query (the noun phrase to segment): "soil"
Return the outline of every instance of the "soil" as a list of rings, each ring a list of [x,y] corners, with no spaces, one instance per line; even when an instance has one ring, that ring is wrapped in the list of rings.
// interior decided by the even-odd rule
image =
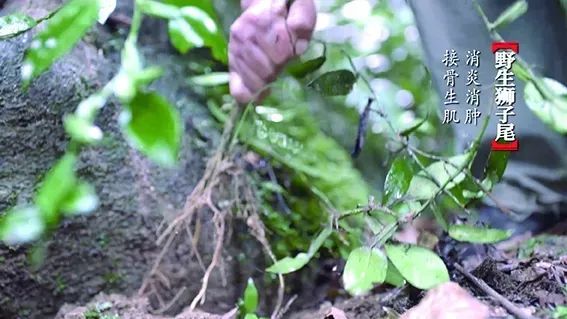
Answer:
[[[483,256],[484,260],[470,272],[476,277],[484,281],[492,288],[525,312],[530,313],[537,318],[551,318],[550,310],[559,305],[567,304],[567,296],[564,291],[567,260],[566,256],[557,255],[553,256],[535,253],[522,260],[512,257],[496,261],[492,256]],[[327,319],[334,310],[339,309],[350,319],[397,318],[419,303],[426,293],[409,286],[398,288],[384,286],[376,288],[374,292],[366,296],[350,297],[343,291],[331,298],[304,307],[294,307],[282,318],[295,319]],[[122,318],[174,319],[213,318],[234,318],[234,316],[223,316],[224,312],[214,314],[194,313],[187,310],[174,317],[161,317],[152,315],[145,298],[127,298],[123,296],[101,294],[85,307],[79,307],[67,305],[61,309],[56,319],[83,319],[86,311],[96,309],[102,305],[105,310],[101,314],[118,314]],[[454,268],[451,272],[451,280],[457,283],[478,300],[488,307],[491,318],[513,318],[496,299],[489,296],[466,278]],[[437,296],[437,306],[444,307],[444,298],[450,300],[450,296]],[[327,294],[333,285],[322,283],[314,290],[327,289]],[[546,247],[547,252],[560,251],[564,246]],[[309,305],[300,297],[295,304]],[[313,290],[313,295],[321,294]],[[424,313],[425,318],[430,318]]]

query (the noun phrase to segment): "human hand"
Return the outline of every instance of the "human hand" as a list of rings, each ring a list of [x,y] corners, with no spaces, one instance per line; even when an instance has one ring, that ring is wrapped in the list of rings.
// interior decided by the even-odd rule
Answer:
[[[241,104],[248,103],[257,97],[262,98],[262,92],[266,85],[274,81],[283,68],[290,60],[306,51],[316,23],[316,10],[314,0],[294,0],[288,11],[286,0],[242,0],[241,4],[244,11],[231,27],[229,49],[230,91],[234,98]]]

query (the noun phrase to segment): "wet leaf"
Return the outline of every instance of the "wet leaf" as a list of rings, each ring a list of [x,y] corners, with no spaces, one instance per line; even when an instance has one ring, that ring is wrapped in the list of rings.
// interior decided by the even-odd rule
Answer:
[[[7,39],[18,35],[36,26],[36,21],[31,17],[21,13],[16,13],[9,15],[0,17],[0,40]]]
[[[84,182],[80,182],[68,195],[64,200],[61,205],[61,210],[64,214],[69,215],[78,215],[87,214],[93,212],[98,207],[99,201],[95,190],[93,186],[88,183]]]
[[[228,84],[229,82],[229,73],[227,72],[213,72],[211,73],[210,73],[190,78],[191,82],[197,85],[204,86],[214,86]]]
[[[351,252],[347,260],[343,275],[344,288],[352,295],[360,295],[368,292],[377,284],[383,283],[386,277],[388,262],[386,256],[379,250],[366,247],[362,247],[356,249]]]
[[[182,130],[182,126],[179,113],[166,99],[155,93],[145,93],[139,92],[124,110],[121,116],[120,121],[127,140],[137,149],[157,163],[167,166],[171,166],[176,163],[180,147]]]
[[[387,256],[392,263],[399,271],[402,276],[412,285],[417,288],[426,290],[434,287],[442,283],[449,281],[449,276],[447,268],[441,259],[432,251],[422,247],[413,245],[399,245],[387,244],[385,247]]]
[[[300,269],[308,263],[310,259],[309,255],[305,253],[300,253],[294,257],[286,257],[278,261],[271,266],[266,269],[266,271],[274,273],[283,274],[291,273]]]
[[[296,78],[301,79],[314,72],[321,68],[326,61],[326,56],[322,56],[317,58],[316,58],[302,62],[298,61],[290,63],[287,68],[287,72]]]
[[[405,195],[409,187],[413,177],[413,174],[409,159],[404,156],[398,156],[393,162],[389,171],[386,177],[384,187],[384,196],[382,200],[383,204],[390,204]]]
[[[567,134],[567,87],[561,83],[551,78],[545,78],[537,83],[544,88],[545,92],[543,96],[532,80],[527,83],[524,90],[524,97],[527,105],[534,113],[537,117],[554,130],[562,134]]]
[[[499,242],[509,238],[512,234],[510,231],[498,229],[488,228],[474,227],[476,226],[461,224],[463,225],[450,225],[448,232],[449,236],[456,240],[464,242],[475,243],[481,243],[486,244]]]
[[[21,70],[24,86],[27,86],[31,80],[45,71],[58,59],[68,52],[81,38],[96,21],[98,16],[99,6],[99,0],[71,0],[54,15],[48,22],[46,28],[39,33],[31,43],[30,47],[26,51]]]
[[[335,96],[346,95],[352,90],[353,86],[356,81],[356,77],[351,71],[345,70],[338,70],[325,73],[307,85],[311,87],[316,91],[326,96]]]
[[[35,207],[28,207],[26,208],[9,210],[0,220],[0,239],[7,245],[16,245],[28,243],[37,239],[41,236],[45,228],[44,222],[41,216],[41,212]]]
[[[435,196],[440,189],[440,187],[448,183],[445,187],[446,190],[449,190],[465,179],[465,173],[459,173],[459,168],[463,167],[463,165],[468,166],[470,154],[465,154],[452,157],[447,159],[448,163],[441,161],[436,162],[428,166],[425,171],[420,172],[412,178],[407,194],[418,201],[422,199],[426,200]],[[438,185],[437,185],[432,179],[436,180]]]
[[[509,6],[492,24],[491,22],[490,28],[494,30],[495,29],[503,27],[511,23],[527,12],[528,8],[528,4],[526,0],[520,0]]]
[[[42,213],[47,224],[50,225],[58,221],[58,214],[64,201],[75,188],[77,183],[77,180],[74,169],[76,161],[76,156],[71,154],[67,154],[57,162],[57,163],[47,174],[44,179],[42,184],[39,189],[35,201]]]
[[[242,311],[245,313],[252,313],[256,312],[258,304],[258,292],[256,287],[252,278],[249,278],[247,284],[246,288],[244,292],[243,300],[241,306]]]

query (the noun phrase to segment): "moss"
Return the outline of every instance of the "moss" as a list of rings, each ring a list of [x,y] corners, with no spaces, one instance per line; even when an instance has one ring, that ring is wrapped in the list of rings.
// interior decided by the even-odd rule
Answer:
[[[119,273],[115,272],[107,272],[103,277],[104,281],[109,285],[111,286],[115,286],[119,284],[122,280],[122,276]]]
[[[61,276],[58,276],[56,279],[56,284],[55,293],[57,294],[62,293],[67,286],[64,280]]]

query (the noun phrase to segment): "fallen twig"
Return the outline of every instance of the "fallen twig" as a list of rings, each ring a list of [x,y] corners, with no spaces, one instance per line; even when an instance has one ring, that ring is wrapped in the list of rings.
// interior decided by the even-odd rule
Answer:
[[[518,318],[523,319],[538,319],[535,317],[527,314],[513,303],[500,294],[483,281],[482,279],[478,278],[467,271],[459,264],[455,263],[454,267],[460,272],[476,286],[499,303],[510,313]]]

